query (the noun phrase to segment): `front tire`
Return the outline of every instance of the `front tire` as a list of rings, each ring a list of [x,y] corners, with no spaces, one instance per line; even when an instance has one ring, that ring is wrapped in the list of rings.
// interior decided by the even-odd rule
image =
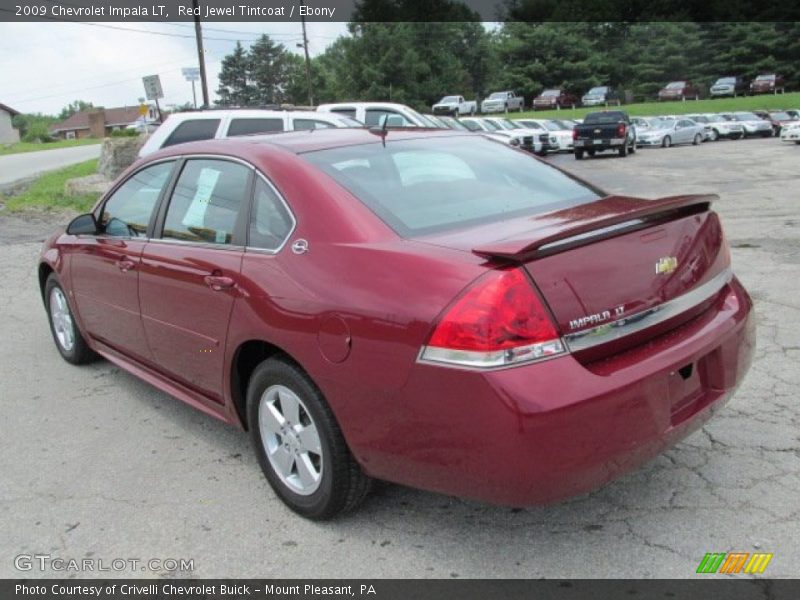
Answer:
[[[664,148],[668,148],[672,146],[671,137],[666,135],[662,141],[662,147]]]
[[[99,359],[98,355],[90,349],[85,339],[78,328],[68,302],[66,293],[61,286],[55,273],[51,273],[46,281],[44,289],[44,297],[51,331],[57,348],[62,357],[68,362],[77,365],[86,364]]]
[[[700,144],[702,142],[702,138],[701,134],[696,134],[694,138],[692,143],[696,146]]]
[[[719,134],[718,130],[714,129],[712,129],[710,136],[710,141],[717,141],[719,138]]]
[[[371,481],[362,471],[350,452],[335,417],[320,391],[303,371],[293,364],[279,359],[269,359],[260,364],[252,374],[247,390],[247,409],[250,434],[261,468],[274,491],[287,506],[304,517],[315,520],[329,519],[357,507],[368,493]]]

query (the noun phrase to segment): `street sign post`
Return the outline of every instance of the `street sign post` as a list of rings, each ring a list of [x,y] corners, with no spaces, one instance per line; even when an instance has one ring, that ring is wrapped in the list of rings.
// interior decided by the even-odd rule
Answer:
[[[158,101],[158,99],[164,97],[159,75],[154,75],[142,77],[147,99],[156,101],[155,102],[158,113],[160,122],[163,122],[163,119]]]
[[[191,82],[192,86],[194,108],[197,108],[195,82],[199,80],[201,76],[199,68],[195,67],[190,67],[188,68],[182,68],[182,73],[185,79]]]

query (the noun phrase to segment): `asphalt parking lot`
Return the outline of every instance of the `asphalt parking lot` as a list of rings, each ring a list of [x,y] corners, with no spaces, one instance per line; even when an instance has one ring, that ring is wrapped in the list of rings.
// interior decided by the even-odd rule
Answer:
[[[704,429],[639,470],[591,494],[558,505],[520,510],[496,507],[386,484],[379,486],[359,512],[331,523],[312,523],[295,516],[277,500],[261,474],[245,434],[201,414],[104,361],[81,369],[63,362],[52,343],[35,278],[36,256],[49,219],[25,220],[0,216],[0,297],[5,332],[0,343],[0,396],[3,448],[0,458],[0,577],[77,576],[81,574],[15,570],[14,557],[25,553],[80,559],[194,559],[193,572],[147,571],[105,572],[103,576],[288,577],[496,577],[504,578],[611,577],[691,577],[706,552],[772,552],[766,577],[796,577],[800,557],[800,411],[797,398],[800,375],[800,220],[798,205],[800,148],[771,138],[639,151],[631,157],[576,160],[569,154],[547,159],[613,192],[651,197],[691,192],[715,192],[732,250],[735,271],[755,299],[758,325],[758,354],[748,377],[733,399]]]

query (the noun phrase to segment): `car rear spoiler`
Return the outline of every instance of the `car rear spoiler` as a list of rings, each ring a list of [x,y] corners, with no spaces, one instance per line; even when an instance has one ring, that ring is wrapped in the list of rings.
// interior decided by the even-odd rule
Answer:
[[[472,252],[485,258],[515,261],[527,261],[557,253],[576,247],[585,245],[681,217],[708,211],[712,202],[719,199],[716,194],[703,195],[682,195],[650,200],[620,196],[610,196],[596,202],[537,217],[531,230],[500,240],[475,247]]]

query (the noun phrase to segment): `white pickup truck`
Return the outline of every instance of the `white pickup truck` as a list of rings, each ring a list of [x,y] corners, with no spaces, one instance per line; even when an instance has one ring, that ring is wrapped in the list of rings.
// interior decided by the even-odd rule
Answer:
[[[524,97],[516,95],[514,91],[503,91],[493,93],[483,100],[481,107],[481,112],[485,113],[502,112],[508,112],[512,110],[519,110],[521,113],[524,109]]]
[[[471,115],[475,115],[477,111],[477,101],[468,101],[462,96],[445,96],[437,103],[432,106],[432,111],[434,115],[449,115],[454,116]]]

